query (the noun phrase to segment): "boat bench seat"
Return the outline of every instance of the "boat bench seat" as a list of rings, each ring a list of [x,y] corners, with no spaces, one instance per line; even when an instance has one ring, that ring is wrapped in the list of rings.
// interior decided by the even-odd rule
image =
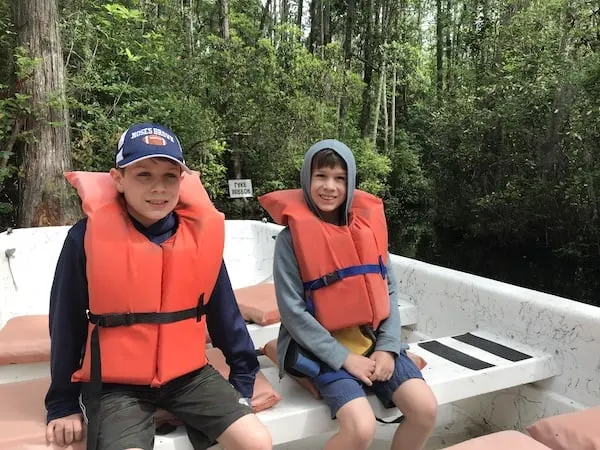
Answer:
[[[423,370],[424,377],[432,388],[439,403],[443,404],[545,379],[557,375],[557,369],[552,356],[517,342],[479,331],[424,341],[411,344],[410,351],[424,359],[428,364]],[[277,367],[266,356],[260,356],[262,374],[282,399],[273,406],[258,413],[260,420],[269,428],[275,445],[335,430],[337,425],[331,418],[327,406],[289,376],[279,380]],[[23,433],[23,425],[31,427],[27,433],[34,442],[43,442],[44,418],[43,400],[48,384],[48,378],[33,380],[17,383],[0,384],[0,404],[16,406],[9,408],[3,408],[0,419],[0,448],[37,448],[33,447],[11,447],[6,443],[16,439],[14,433]],[[184,428],[180,426],[170,433],[156,437],[155,450],[192,450]],[[374,396],[367,397],[377,417],[384,419],[396,418],[398,410],[384,408]],[[271,332],[269,341],[274,337]]]
[[[14,317],[6,322],[4,327],[0,329],[0,384],[5,380],[12,381],[9,374],[13,372],[15,368],[2,367],[14,364],[28,364],[50,361],[50,341],[47,315],[29,315]],[[264,283],[258,285],[242,288],[235,291],[244,318],[249,321],[253,318],[264,318],[266,324],[250,323],[247,326],[256,348],[261,348],[268,342],[278,336],[279,324],[279,317],[274,296],[273,283]],[[401,320],[403,326],[416,324],[417,314],[417,307],[405,297],[399,296],[398,304]],[[207,343],[211,342],[207,332]],[[277,322],[272,321],[277,317]]]
[[[410,351],[424,359],[428,363],[422,372],[441,405],[487,393],[546,379],[558,374],[558,370],[552,355],[540,351],[517,342],[479,331],[429,340],[411,344]],[[275,445],[336,430],[337,423],[331,420],[328,408],[323,401],[318,400],[306,389],[289,376],[279,380],[277,368],[267,357],[261,356],[262,372],[281,395],[281,401],[272,408],[257,414],[261,421],[269,428]],[[191,450],[184,429],[180,427],[166,436],[157,436],[154,450]],[[397,408],[385,409],[373,394],[368,399],[377,417],[386,420],[396,418],[399,414]]]

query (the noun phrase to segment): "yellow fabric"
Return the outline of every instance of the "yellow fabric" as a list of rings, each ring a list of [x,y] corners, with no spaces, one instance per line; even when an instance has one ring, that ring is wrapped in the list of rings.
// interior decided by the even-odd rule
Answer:
[[[371,339],[362,332],[359,326],[353,326],[336,331],[331,333],[333,337],[350,351],[355,354],[364,355],[371,347],[373,343]]]

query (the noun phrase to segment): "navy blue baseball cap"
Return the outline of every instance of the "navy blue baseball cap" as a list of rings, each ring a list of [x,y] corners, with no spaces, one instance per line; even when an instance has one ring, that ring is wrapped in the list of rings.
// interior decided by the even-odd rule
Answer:
[[[166,158],[178,163],[186,173],[191,173],[191,170],[186,166],[181,145],[176,135],[168,128],[159,124],[153,123],[141,123],[133,125],[124,132],[121,136],[118,143],[115,164],[117,168],[123,168],[143,159],[154,158]]]

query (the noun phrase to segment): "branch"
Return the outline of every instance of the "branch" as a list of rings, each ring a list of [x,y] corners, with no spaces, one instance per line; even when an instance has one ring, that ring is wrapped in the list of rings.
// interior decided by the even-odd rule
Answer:
[[[3,169],[7,166],[13,148],[17,138],[21,131],[23,127],[23,118],[17,117],[14,124],[9,138],[6,146],[4,150],[6,153],[0,162],[0,168]]]
[[[195,142],[188,147],[186,151],[187,151],[191,150],[200,145],[213,140],[222,140],[228,138],[226,137],[235,136],[250,136],[253,134],[249,132],[231,132],[231,133],[218,136],[214,135],[212,136]]]

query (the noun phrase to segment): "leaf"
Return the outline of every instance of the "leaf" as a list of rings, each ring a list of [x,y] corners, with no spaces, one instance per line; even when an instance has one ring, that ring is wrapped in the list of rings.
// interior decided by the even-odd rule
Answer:
[[[125,48],[125,53],[128,58],[129,61],[136,62],[143,58],[141,57],[143,56],[137,56],[132,53],[129,48]]]

